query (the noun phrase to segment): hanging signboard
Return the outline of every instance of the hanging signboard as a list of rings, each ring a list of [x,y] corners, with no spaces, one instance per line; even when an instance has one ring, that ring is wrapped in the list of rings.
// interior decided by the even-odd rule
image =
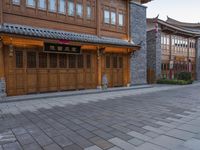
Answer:
[[[80,54],[81,52],[81,47],[79,46],[74,46],[62,44],[50,43],[44,43],[44,52],[59,53],[63,53],[76,54]]]

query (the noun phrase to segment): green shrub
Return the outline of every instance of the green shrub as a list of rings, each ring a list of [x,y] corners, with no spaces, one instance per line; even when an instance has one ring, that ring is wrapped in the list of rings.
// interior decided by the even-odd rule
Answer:
[[[184,80],[171,80],[165,79],[161,79],[156,82],[159,84],[166,84],[179,85],[184,85],[191,84],[194,82],[191,80],[186,81]]]
[[[192,80],[192,76],[190,72],[181,72],[180,74],[179,72],[177,79],[179,80],[183,80],[188,81]]]

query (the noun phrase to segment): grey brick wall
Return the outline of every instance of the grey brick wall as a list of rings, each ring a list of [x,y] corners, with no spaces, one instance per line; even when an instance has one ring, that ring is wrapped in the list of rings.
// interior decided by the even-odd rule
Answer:
[[[161,76],[161,54],[162,56],[161,47],[161,32],[156,33],[155,30],[152,30],[147,32],[147,68],[149,69],[153,69],[155,73],[155,79],[159,79]]]
[[[2,78],[0,80],[0,100],[2,100],[6,95],[6,87],[5,80],[6,79]]]
[[[133,3],[135,2],[130,2],[130,33],[132,41],[136,44],[141,44],[141,49],[133,54],[131,60],[131,84],[146,84],[147,82],[147,64],[146,53],[147,55],[146,48],[146,7],[139,4]]]
[[[196,55],[197,53],[196,62],[196,71],[197,75],[196,73],[197,77],[197,80],[200,80],[200,38],[198,38],[197,41],[197,51]]]

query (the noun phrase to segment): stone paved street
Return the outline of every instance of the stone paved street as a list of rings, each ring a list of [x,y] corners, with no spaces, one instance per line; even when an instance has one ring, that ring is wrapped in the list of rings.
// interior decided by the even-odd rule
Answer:
[[[157,86],[152,88],[104,93],[66,97],[42,99],[17,102],[3,103],[0,104],[0,150],[76,150],[200,150],[200,82],[196,84],[182,87],[176,86]]]

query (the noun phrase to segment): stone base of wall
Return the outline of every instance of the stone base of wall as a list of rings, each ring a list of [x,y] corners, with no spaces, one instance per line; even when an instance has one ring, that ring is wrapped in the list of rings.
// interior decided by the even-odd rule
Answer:
[[[6,91],[6,85],[5,80],[6,79],[2,78],[0,80],[0,100],[2,100],[7,96]]]

